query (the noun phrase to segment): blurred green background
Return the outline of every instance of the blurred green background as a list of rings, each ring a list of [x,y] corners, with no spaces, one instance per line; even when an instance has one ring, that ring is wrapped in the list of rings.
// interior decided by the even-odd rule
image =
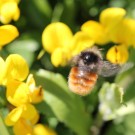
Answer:
[[[40,52],[43,49],[41,39],[42,33],[44,29],[48,24],[52,22],[59,21],[66,23],[70,27],[74,33],[78,31],[83,23],[88,20],[94,20],[98,21],[99,15],[103,9],[110,7],[120,7],[126,9],[128,17],[135,18],[135,0],[21,0],[19,6],[21,13],[20,19],[16,22],[11,22],[19,29],[20,35],[17,39],[4,48],[2,52],[2,57],[7,57],[8,54],[13,53],[17,53],[22,55],[27,61],[30,67],[31,71],[36,77],[37,83],[42,85],[46,89],[45,96],[45,101],[38,105],[36,105],[39,111],[41,117],[39,122],[48,125],[56,131],[58,135],[124,135],[135,135],[135,130],[134,126],[135,122],[135,76],[135,68],[133,67],[125,72],[114,77],[110,78],[104,78],[100,77],[96,86],[91,94],[85,97],[81,97],[70,92],[69,91],[67,85],[68,74],[70,70],[69,66],[65,67],[61,67],[55,68],[51,63],[50,59],[50,55],[47,53],[44,54],[41,59],[37,59]],[[111,83],[116,82],[122,86],[126,89],[124,99],[126,106],[123,105],[120,113],[120,117],[115,116],[115,118],[104,122],[98,115],[98,108],[99,104],[98,93],[102,86],[106,81]],[[135,63],[135,51],[132,47],[129,50],[130,53],[129,62]],[[1,99],[2,107],[0,108],[5,107],[5,103]],[[45,69],[45,71],[37,71],[40,69]],[[106,45],[105,48],[109,48]],[[3,128],[3,126],[0,125],[1,128]]]

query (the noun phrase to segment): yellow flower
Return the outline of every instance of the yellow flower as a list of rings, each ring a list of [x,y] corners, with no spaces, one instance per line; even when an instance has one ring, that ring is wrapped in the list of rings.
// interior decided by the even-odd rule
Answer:
[[[26,84],[28,85],[29,89],[29,93],[30,101],[33,103],[38,103],[42,101],[43,99],[43,90],[41,86],[37,87],[33,76],[34,75],[30,74],[27,79]]]
[[[41,124],[37,124],[36,126],[35,124],[34,131],[34,135],[57,135],[54,131],[46,126],[44,126]]]
[[[128,51],[128,50],[125,45],[117,45],[119,46],[115,46],[111,47],[107,53],[107,56],[106,56],[109,61],[115,64],[124,64],[128,59],[128,54],[129,56]]]
[[[75,55],[79,53],[83,50],[94,45],[94,41],[89,37],[89,35],[84,32],[80,31],[81,32],[78,32],[75,34],[70,42],[70,44],[68,48],[66,47],[64,47],[60,48],[60,47],[56,49],[55,50],[52,54],[51,56],[51,60],[54,66],[58,67],[60,65],[65,66],[70,59]]]
[[[0,26],[0,49],[5,45],[12,41],[17,37],[19,36],[19,33],[16,27],[12,25],[2,25],[4,26]]]
[[[18,107],[12,110],[7,116],[5,120],[6,125],[11,126],[15,125],[18,121],[22,118],[28,121],[32,124],[35,124],[38,120],[39,116],[38,118],[38,114],[37,111],[33,105],[29,104],[23,104]]]
[[[0,12],[1,10],[0,15],[0,20],[3,24],[7,24],[7,23],[11,22],[11,20],[17,21],[19,19],[20,15],[20,11],[18,7],[18,3],[16,1],[10,0],[11,1],[7,0],[6,1],[2,1],[0,4]]]
[[[6,95],[8,101],[15,106],[18,106],[25,103],[30,102],[29,93],[30,90],[29,89],[28,85],[21,81],[25,80],[28,74],[29,70],[28,66],[26,62],[20,55],[16,54],[12,54],[8,56],[5,62],[4,61],[1,57],[0,59],[1,67],[2,74],[1,72],[0,80],[0,84],[2,85],[6,85],[7,88]]]
[[[54,22],[56,23],[52,23],[47,26],[44,30],[42,36],[42,41],[44,49],[48,52],[51,53],[51,60],[54,66],[57,66],[55,67],[62,65],[62,66],[66,65],[67,61],[71,58],[71,42],[73,35],[69,27],[65,24],[61,22]]]
[[[99,45],[105,45],[109,43],[110,42],[114,42],[114,44],[122,44],[122,46],[128,46],[132,45],[135,46],[135,20],[125,18],[126,12],[124,9],[120,8],[112,7],[113,8],[108,8],[104,10],[101,12],[99,22],[93,21],[91,20],[84,23],[81,27],[81,33],[80,31],[78,32],[73,36],[70,29],[64,24],[59,22],[48,25],[45,29],[42,36],[43,48],[44,46],[45,50],[51,53],[51,60],[54,66],[58,66],[62,65],[63,66],[67,64],[67,63],[71,58],[73,56],[77,54],[81,51],[87,48],[92,46],[95,43]],[[112,51],[109,51],[107,55],[109,60],[113,61],[115,63],[120,64],[125,62],[128,58],[128,54],[127,49],[123,49],[125,47],[118,47],[119,52],[117,57],[117,61],[116,63],[116,59],[114,60],[111,59],[109,53]],[[125,58],[121,59],[121,54],[124,54],[125,51]],[[116,55],[117,54],[112,53]],[[120,51],[121,48],[122,50]]]
[[[127,61],[128,57],[128,51],[127,47],[133,45],[131,46],[135,46],[135,20],[131,19],[125,18],[126,12],[124,9],[120,8],[112,7],[113,8],[108,8],[102,11],[100,15],[100,22],[92,21],[91,20],[86,22],[81,26],[81,30],[87,33],[98,45],[102,44],[106,44],[110,42],[112,42],[115,44],[120,44],[119,46],[115,46],[111,48],[110,49],[107,53],[107,59],[114,63],[121,64],[125,63]]]
[[[27,84],[26,83],[14,80],[10,80],[7,84],[6,96],[8,101],[13,105],[15,106],[19,106],[23,104],[31,102],[30,101],[29,92],[29,88]]]
[[[61,22],[54,22],[56,23],[52,23],[47,26],[44,30],[42,36],[42,40],[43,46],[46,51],[50,53],[53,53],[55,49],[59,48],[60,47],[69,46],[70,42],[70,39],[71,41],[73,35],[69,27],[65,24]]]
[[[23,104],[18,107],[13,109],[7,116],[5,120],[6,125],[9,126],[13,126],[13,130],[15,134],[16,135],[33,135],[33,125],[36,124],[39,119],[39,113],[38,115],[37,111],[33,105],[29,104]],[[23,132],[22,130],[23,128]],[[21,130],[21,134],[20,132]]]
[[[12,54],[8,56],[5,62],[6,66],[6,73],[5,78],[6,78],[5,80],[7,81],[11,79],[15,79],[16,80],[21,81],[25,80],[29,72],[29,68],[27,63],[23,57],[17,54]]]

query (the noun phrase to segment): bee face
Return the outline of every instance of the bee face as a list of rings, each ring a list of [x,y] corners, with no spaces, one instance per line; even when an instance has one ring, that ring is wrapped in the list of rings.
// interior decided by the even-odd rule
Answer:
[[[93,63],[97,63],[99,59],[99,57],[95,54],[92,52],[82,52],[80,57],[83,61],[84,65],[89,65]]]
[[[93,88],[96,83],[98,76],[99,75],[106,76],[110,76],[115,74],[119,71],[120,67],[119,65],[115,65],[107,61],[103,61],[101,54],[97,47],[94,46],[94,47],[87,49],[83,51],[78,55],[75,56],[72,60],[72,61],[74,64],[74,65],[71,69],[68,80],[68,85],[70,90],[75,93],[83,96],[89,94]]]
[[[84,69],[82,70],[87,70],[91,72],[98,72],[99,69],[100,71],[100,66],[102,62],[102,57],[100,51],[95,47],[93,48],[91,48],[83,51],[78,55],[73,58],[74,65],[78,67]]]

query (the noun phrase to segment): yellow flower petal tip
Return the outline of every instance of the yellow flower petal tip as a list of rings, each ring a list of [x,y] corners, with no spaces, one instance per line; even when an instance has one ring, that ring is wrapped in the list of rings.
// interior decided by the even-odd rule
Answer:
[[[1,49],[2,47],[3,46],[14,40],[15,38],[19,36],[19,33],[16,27],[12,25],[2,25],[4,26],[0,26],[0,45]]]
[[[56,48],[60,47],[67,46],[69,45],[69,41],[70,41],[73,35],[72,32],[69,27],[65,24],[61,22],[56,22],[49,24],[44,30],[42,36],[42,43],[44,48],[47,52],[52,53]]]
[[[35,89],[30,89],[30,98],[32,103],[38,103],[42,101],[43,99],[43,90],[41,86],[37,87],[33,88]]]
[[[111,7],[113,8],[108,8],[102,11],[100,15],[100,20],[101,24],[104,24],[102,25],[107,26],[112,23],[114,25],[118,23],[119,21],[120,23],[120,19],[121,21],[124,16],[125,16],[126,12],[123,8]]]
[[[64,61],[63,60],[63,52],[61,48],[58,48],[52,53],[51,58],[52,64],[56,67],[60,66]]]
[[[109,49],[107,53],[107,57],[106,55],[107,59],[108,60],[113,63],[116,64],[122,64],[126,63],[127,59],[128,61],[129,54],[128,53],[128,49],[124,46],[126,45],[120,45],[118,46],[114,46]]]
[[[7,24],[12,20],[17,21],[19,19],[20,15],[20,10],[19,10],[17,2],[13,1],[8,1],[10,2],[6,2],[1,5],[0,10],[1,11],[0,14],[1,18],[0,16],[0,20],[3,24]]]
[[[27,82],[26,83],[28,84],[30,91],[29,96],[32,103],[38,103],[42,101],[43,99],[43,90],[41,86],[38,87],[36,86],[34,78],[32,74],[30,74],[27,79]]]
[[[95,21],[90,20],[90,21],[85,22],[81,27],[81,29],[82,31],[87,33],[95,42],[95,43],[100,44],[104,44],[108,42],[108,41],[105,31],[104,27],[99,23]]]
[[[34,135],[57,135],[53,130],[46,126],[44,126],[41,124],[37,124],[36,126],[35,124],[34,131]]]

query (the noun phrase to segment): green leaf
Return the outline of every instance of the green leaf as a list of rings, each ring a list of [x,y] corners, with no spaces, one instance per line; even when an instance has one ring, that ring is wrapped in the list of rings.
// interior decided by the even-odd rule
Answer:
[[[7,114],[7,109],[3,108],[4,109],[0,109],[0,135],[13,135],[13,133],[10,127],[7,127],[4,122],[4,119]]]
[[[10,135],[7,130],[3,122],[2,117],[0,117],[0,135]]]
[[[29,27],[26,27],[29,29],[33,27],[35,30],[36,28],[38,32],[38,30],[41,31],[42,31],[47,24],[50,23],[52,13],[52,9],[50,3],[49,4],[48,0],[41,0],[39,1],[35,0],[31,0],[31,2],[29,2],[26,0],[24,0],[21,4],[22,7],[21,7],[24,12],[25,10],[25,16],[28,23]]]
[[[123,87],[124,91],[124,102],[126,102],[132,99],[135,99],[135,93],[134,88],[135,90],[135,84],[134,86],[135,82],[135,76],[134,78],[135,74],[135,68],[134,67],[129,70],[123,73],[118,75],[115,80],[115,81],[119,86]]]
[[[6,96],[5,92],[6,93],[5,87],[1,86],[0,87],[0,108],[4,107],[7,103]]]
[[[47,71],[43,70],[39,70],[34,76],[35,76],[36,82],[37,83],[42,86],[45,90],[45,95],[44,99],[45,101],[52,110],[54,114],[58,119],[60,121],[64,123],[70,128],[74,131],[79,135],[88,135],[89,126],[90,122],[90,119],[85,111],[84,105],[80,96],[74,94],[70,92],[67,86],[67,82],[65,80],[61,75],[56,73],[57,74]],[[43,108],[42,109],[43,111]]]

